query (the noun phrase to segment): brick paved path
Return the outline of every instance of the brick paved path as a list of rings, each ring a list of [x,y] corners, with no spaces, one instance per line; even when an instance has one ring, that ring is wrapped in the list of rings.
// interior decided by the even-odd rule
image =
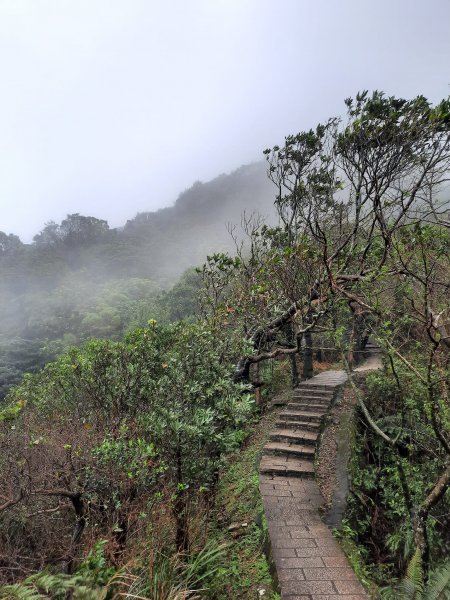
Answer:
[[[283,600],[361,600],[369,598],[348,563],[345,555],[328,528],[321,520],[318,510],[324,501],[314,477],[314,457],[321,421],[332,401],[336,390],[346,379],[345,371],[327,371],[303,383],[294,391],[292,400],[281,413],[269,440],[264,449],[260,465],[260,489],[263,499],[269,529],[272,551]]]

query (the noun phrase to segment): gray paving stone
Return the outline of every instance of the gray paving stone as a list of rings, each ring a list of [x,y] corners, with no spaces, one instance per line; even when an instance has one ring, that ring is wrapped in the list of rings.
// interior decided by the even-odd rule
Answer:
[[[341,548],[336,540],[331,536],[329,538],[323,535],[323,533],[321,537],[319,537],[313,532],[309,532],[314,536],[314,538],[318,547],[325,547],[329,548],[333,547],[340,551],[344,554]]]
[[[297,556],[306,558],[316,556],[320,556],[324,561],[328,558],[342,558],[342,549],[333,547],[322,547],[307,545],[302,545],[301,549],[297,546],[295,549]],[[328,566],[333,566],[331,565],[325,565]]]
[[[272,548],[294,548],[298,553],[299,539],[285,538],[284,537],[278,538],[271,538],[271,542]],[[317,550],[318,549],[316,545],[315,540],[311,538],[312,539],[302,539],[302,551],[308,548]]]
[[[367,600],[367,595],[353,595],[355,594],[349,595],[345,594],[345,595],[338,594],[330,595],[317,594],[313,594],[309,596],[310,600]]]
[[[287,599],[291,600],[297,596],[303,594],[331,594],[336,593],[336,589],[331,581],[320,581],[316,582],[306,581],[291,581],[281,584],[281,592],[283,600]]]
[[[266,515],[269,520],[273,518],[277,520],[285,518],[287,523],[291,522],[296,524],[296,526],[317,524],[319,517],[314,511],[309,511],[290,506],[279,506],[281,505],[273,506],[265,506]]]
[[[348,567],[349,563],[346,557],[347,556],[324,556],[322,553],[322,558],[323,562],[326,567]],[[326,548],[321,548],[322,552]]]
[[[304,557],[289,558],[291,557],[281,558],[281,556],[277,564],[283,569],[292,569],[290,568],[299,569],[310,568],[314,567],[319,568],[324,568],[325,565],[321,557],[312,557],[308,558]]]
[[[320,504],[313,503],[306,498],[286,497],[288,496],[280,497],[279,496],[267,503],[267,506],[283,506],[287,508],[293,508],[304,511],[316,510],[319,508]]]
[[[329,567],[331,568],[304,568],[303,573],[306,580],[317,581],[327,580],[334,581],[348,580],[353,581],[357,581],[356,576],[353,571],[350,567],[336,568]]]
[[[292,493],[291,489],[287,486],[284,487],[284,489],[273,489],[274,487],[273,485],[271,489],[263,489],[267,487],[265,486],[260,486],[260,491],[263,496],[267,499],[268,496],[279,497],[285,496],[288,497],[292,497]]]
[[[363,587],[361,583],[357,581],[355,576],[355,580],[351,581],[345,581],[335,580],[334,584],[339,594],[358,594],[362,595],[367,598],[367,596],[364,596],[365,592]]]
[[[278,559],[285,558],[295,558],[296,556],[296,550],[293,548],[272,548],[272,557],[278,560]]]
[[[303,573],[302,569],[284,569],[277,566],[277,573],[278,579],[282,587],[286,582],[299,581],[305,581],[305,577]]]

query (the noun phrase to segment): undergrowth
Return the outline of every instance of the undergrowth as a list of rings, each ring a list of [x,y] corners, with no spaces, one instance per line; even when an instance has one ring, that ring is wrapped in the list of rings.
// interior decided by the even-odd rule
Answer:
[[[247,428],[247,436],[241,448],[226,458],[220,473],[217,495],[208,513],[195,515],[193,522],[193,549],[189,557],[174,551],[164,534],[168,524],[155,522],[139,539],[132,555],[120,566],[112,566],[108,559],[108,540],[101,540],[96,543],[72,576],[50,569],[34,574],[18,583],[0,587],[0,599],[5,600],[62,600],[68,597],[78,600],[105,600],[121,598],[140,598],[144,600],[253,600],[258,597],[267,600],[281,600],[274,587],[268,560],[265,553],[268,534],[259,487],[259,457],[276,417],[275,412],[267,412]],[[278,363],[271,374],[267,392],[263,396],[264,402],[285,388],[285,365]],[[195,536],[196,522],[199,530]],[[163,511],[159,516],[164,520]]]
[[[445,496],[439,509],[431,512],[427,524],[427,535],[430,546],[430,569],[427,575],[422,569],[422,562],[417,559],[418,551],[414,544],[414,534],[404,496],[397,466],[398,459],[389,448],[384,447],[367,427],[361,414],[357,409],[355,415],[357,427],[352,442],[352,454],[349,466],[351,484],[345,515],[337,535],[353,569],[369,591],[372,598],[387,600],[426,599],[450,599],[450,566],[447,549],[450,542],[448,535],[448,507],[449,495]],[[439,457],[430,451],[422,453],[417,453],[405,433],[428,440],[422,432],[426,427],[418,419],[411,423],[398,423],[390,413],[396,384],[382,372],[370,373],[359,381],[366,403],[379,424],[391,435],[404,441],[404,456],[400,457],[406,474],[413,505],[417,507],[429,488],[430,475],[436,470]]]
[[[222,567],[216,575],[213,584],[213,598],[219,600],[231,599],[248,600],[260,597],[269,600],[277,600],[279,596],[274,589],[268,561],[263,549],[268,539],[267,525],[264,515],[262,501],[259,491],[258,461],[268,433],[273,426],[275,415],[269,413],[256,425],[241,451],[229,457],[221,478],[210,534],[220,543],[227,543],[226,558]]]

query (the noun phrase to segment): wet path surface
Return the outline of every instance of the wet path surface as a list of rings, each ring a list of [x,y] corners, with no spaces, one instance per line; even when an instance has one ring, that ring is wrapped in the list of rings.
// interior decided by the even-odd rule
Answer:
[[[329,529],[320,518],[319,509],[324,501],[314,477],[314,456],[322,419],[327,412],[337,389],[346,381],[347,377],[344,371],[327,371],[303,383],[293,392],[291,400],[280,414],[277,422],[264,449],[260,465],[260,487],[268,523],[273,556],[283,600],[336,600],[340,598],[348,600],[361,600],[369,598],[349,565],[345,555]]]

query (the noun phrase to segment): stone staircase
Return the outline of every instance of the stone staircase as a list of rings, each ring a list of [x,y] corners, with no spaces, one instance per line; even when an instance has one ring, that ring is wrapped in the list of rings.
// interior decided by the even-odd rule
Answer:
[[[346,374],[341,371],[329,371],[302,383],[294,390],[291,400],[280,414],[275,429],[270,433],[269,441],[264,447],[259,471],[263,475],[272,475],[300,477],[305,478],[314,476],[314,464],[315,450],[320,431],[322,421],[332,402],[337,387],[346,381]]]
[[[271,555],[275,568],[282,600],[367,600],[368,596],[349,564],[340,546],[334,538],[330,529],[322,522],[319,511],[323,505],[323,499],[314,477],[314,458],[323,418],[329,409],[337,389],[346,381],[347,377],[344,371],[327,371],[301,384],[293,393],[288,403],[282,411],[268,442],[264,448],[260,464],[260,488],[270,537]]]

